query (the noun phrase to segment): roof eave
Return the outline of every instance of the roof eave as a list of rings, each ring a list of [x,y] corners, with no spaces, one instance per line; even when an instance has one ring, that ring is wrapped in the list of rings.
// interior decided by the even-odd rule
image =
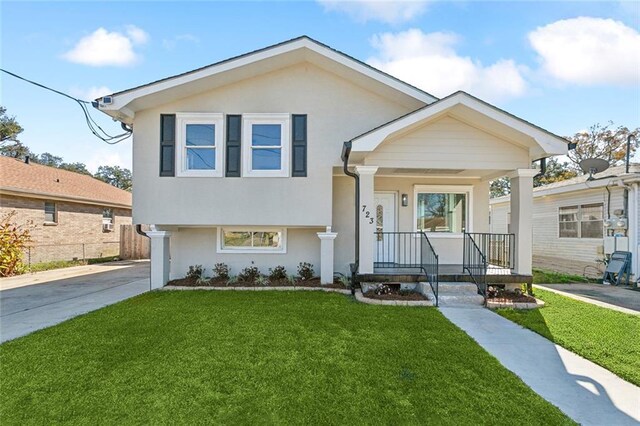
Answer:
[[[98,109],[116,119],[130,124],[136,111],[130,107],[132,102],[141,97],[151,95],[185,84],[248,65],[286,53],[305,48],[374,79],[396,90],[427,104],[435,102],[438,98],[348,55],[307,37],[304,36],[225,60],[191,71],[110,95],[111,101],[108,105],[103,102],[104,97],[96,99]]]

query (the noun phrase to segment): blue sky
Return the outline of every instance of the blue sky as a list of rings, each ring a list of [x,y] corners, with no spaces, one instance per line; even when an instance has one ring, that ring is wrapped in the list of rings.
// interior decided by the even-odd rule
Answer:
[[[629,127],[640,127],[640,2],[482,2],[476,1],[440,2],[418,1],[395,3],[365,0],[344,2],[322,1],[250,2],[5,2],[1,3],[2,68],[82,98],[102,95],[106,91],[119,91],[305,34],[406,80],[439,97],[461,88],[540,126],[564,136],[610,120]],[[131,167],[131,140],[112,147],[92,136],[85,124],[79,107],[70,101],[2,74],[0,101],[25,129],[20,139],[36,152],[50,152],[70,161],[85,162],[92,171],[103,163]],[[96,111],[94,115],[116,134],[120,128]]]

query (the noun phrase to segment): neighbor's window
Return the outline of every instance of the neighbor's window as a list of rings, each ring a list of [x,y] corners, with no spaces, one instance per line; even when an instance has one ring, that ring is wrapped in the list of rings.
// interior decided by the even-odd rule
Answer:
[[[284,252],[284,243],[285,231],[282,229],[223,229],[220,230],[220,250],[232,252],[245,251],[261,251]]]
[[[559,207],[559,238],[603,238],[603,203],[598,204],[590,204],[575,206]]]
[[[103,211],[102,218],[103,216],[103,221],[108,221],[113,222],[113,210],[109,208],[104,208]]]
[[[264,177],[270,176],[279,177],[288,176],[289,162],[290,118],[289,114],[244,114],[244,120],[243,153],[245,166],[243,170],[245,171],[244,175]]]
[[[418,230],[423,230],[429,232],[461,233],[466,231],[467,211],[467,197],[466,193],[417,193],[417,212],[416,216],[417,220],[416,226]]]
[[[179,166],[178,176],[222,176],[222,114],[177,114],[178,130],[178,162]]]
[[[56,204],[52,202],[45,202],[44,209],[44,221],[50,223],[57,223],[57,215]]]

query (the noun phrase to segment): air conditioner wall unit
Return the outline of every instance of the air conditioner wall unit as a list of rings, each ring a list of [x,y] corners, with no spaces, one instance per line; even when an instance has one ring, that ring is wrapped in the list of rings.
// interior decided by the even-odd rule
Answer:
[[[109,222],[104,222],[102,226],[103,232],[112,232],[113,230],[113,224]]]

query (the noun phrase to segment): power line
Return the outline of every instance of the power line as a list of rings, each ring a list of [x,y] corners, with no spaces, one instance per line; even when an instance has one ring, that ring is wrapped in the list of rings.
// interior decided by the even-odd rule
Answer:
[[[85,122],[94,136],[109,144],[116,144],[125,140],[132,136],[132,131],[125,129],[125,132],[117,135],[111,135],[107,132],[94,120],[89,111],[87,105],[91,104],[90,102],[79,99],[58,90],[49,87],[26,78],[1,68],[0,71],[1,71],[13,77],[65,97],[74,101],[78,104],[82,111],[85,118]]]

